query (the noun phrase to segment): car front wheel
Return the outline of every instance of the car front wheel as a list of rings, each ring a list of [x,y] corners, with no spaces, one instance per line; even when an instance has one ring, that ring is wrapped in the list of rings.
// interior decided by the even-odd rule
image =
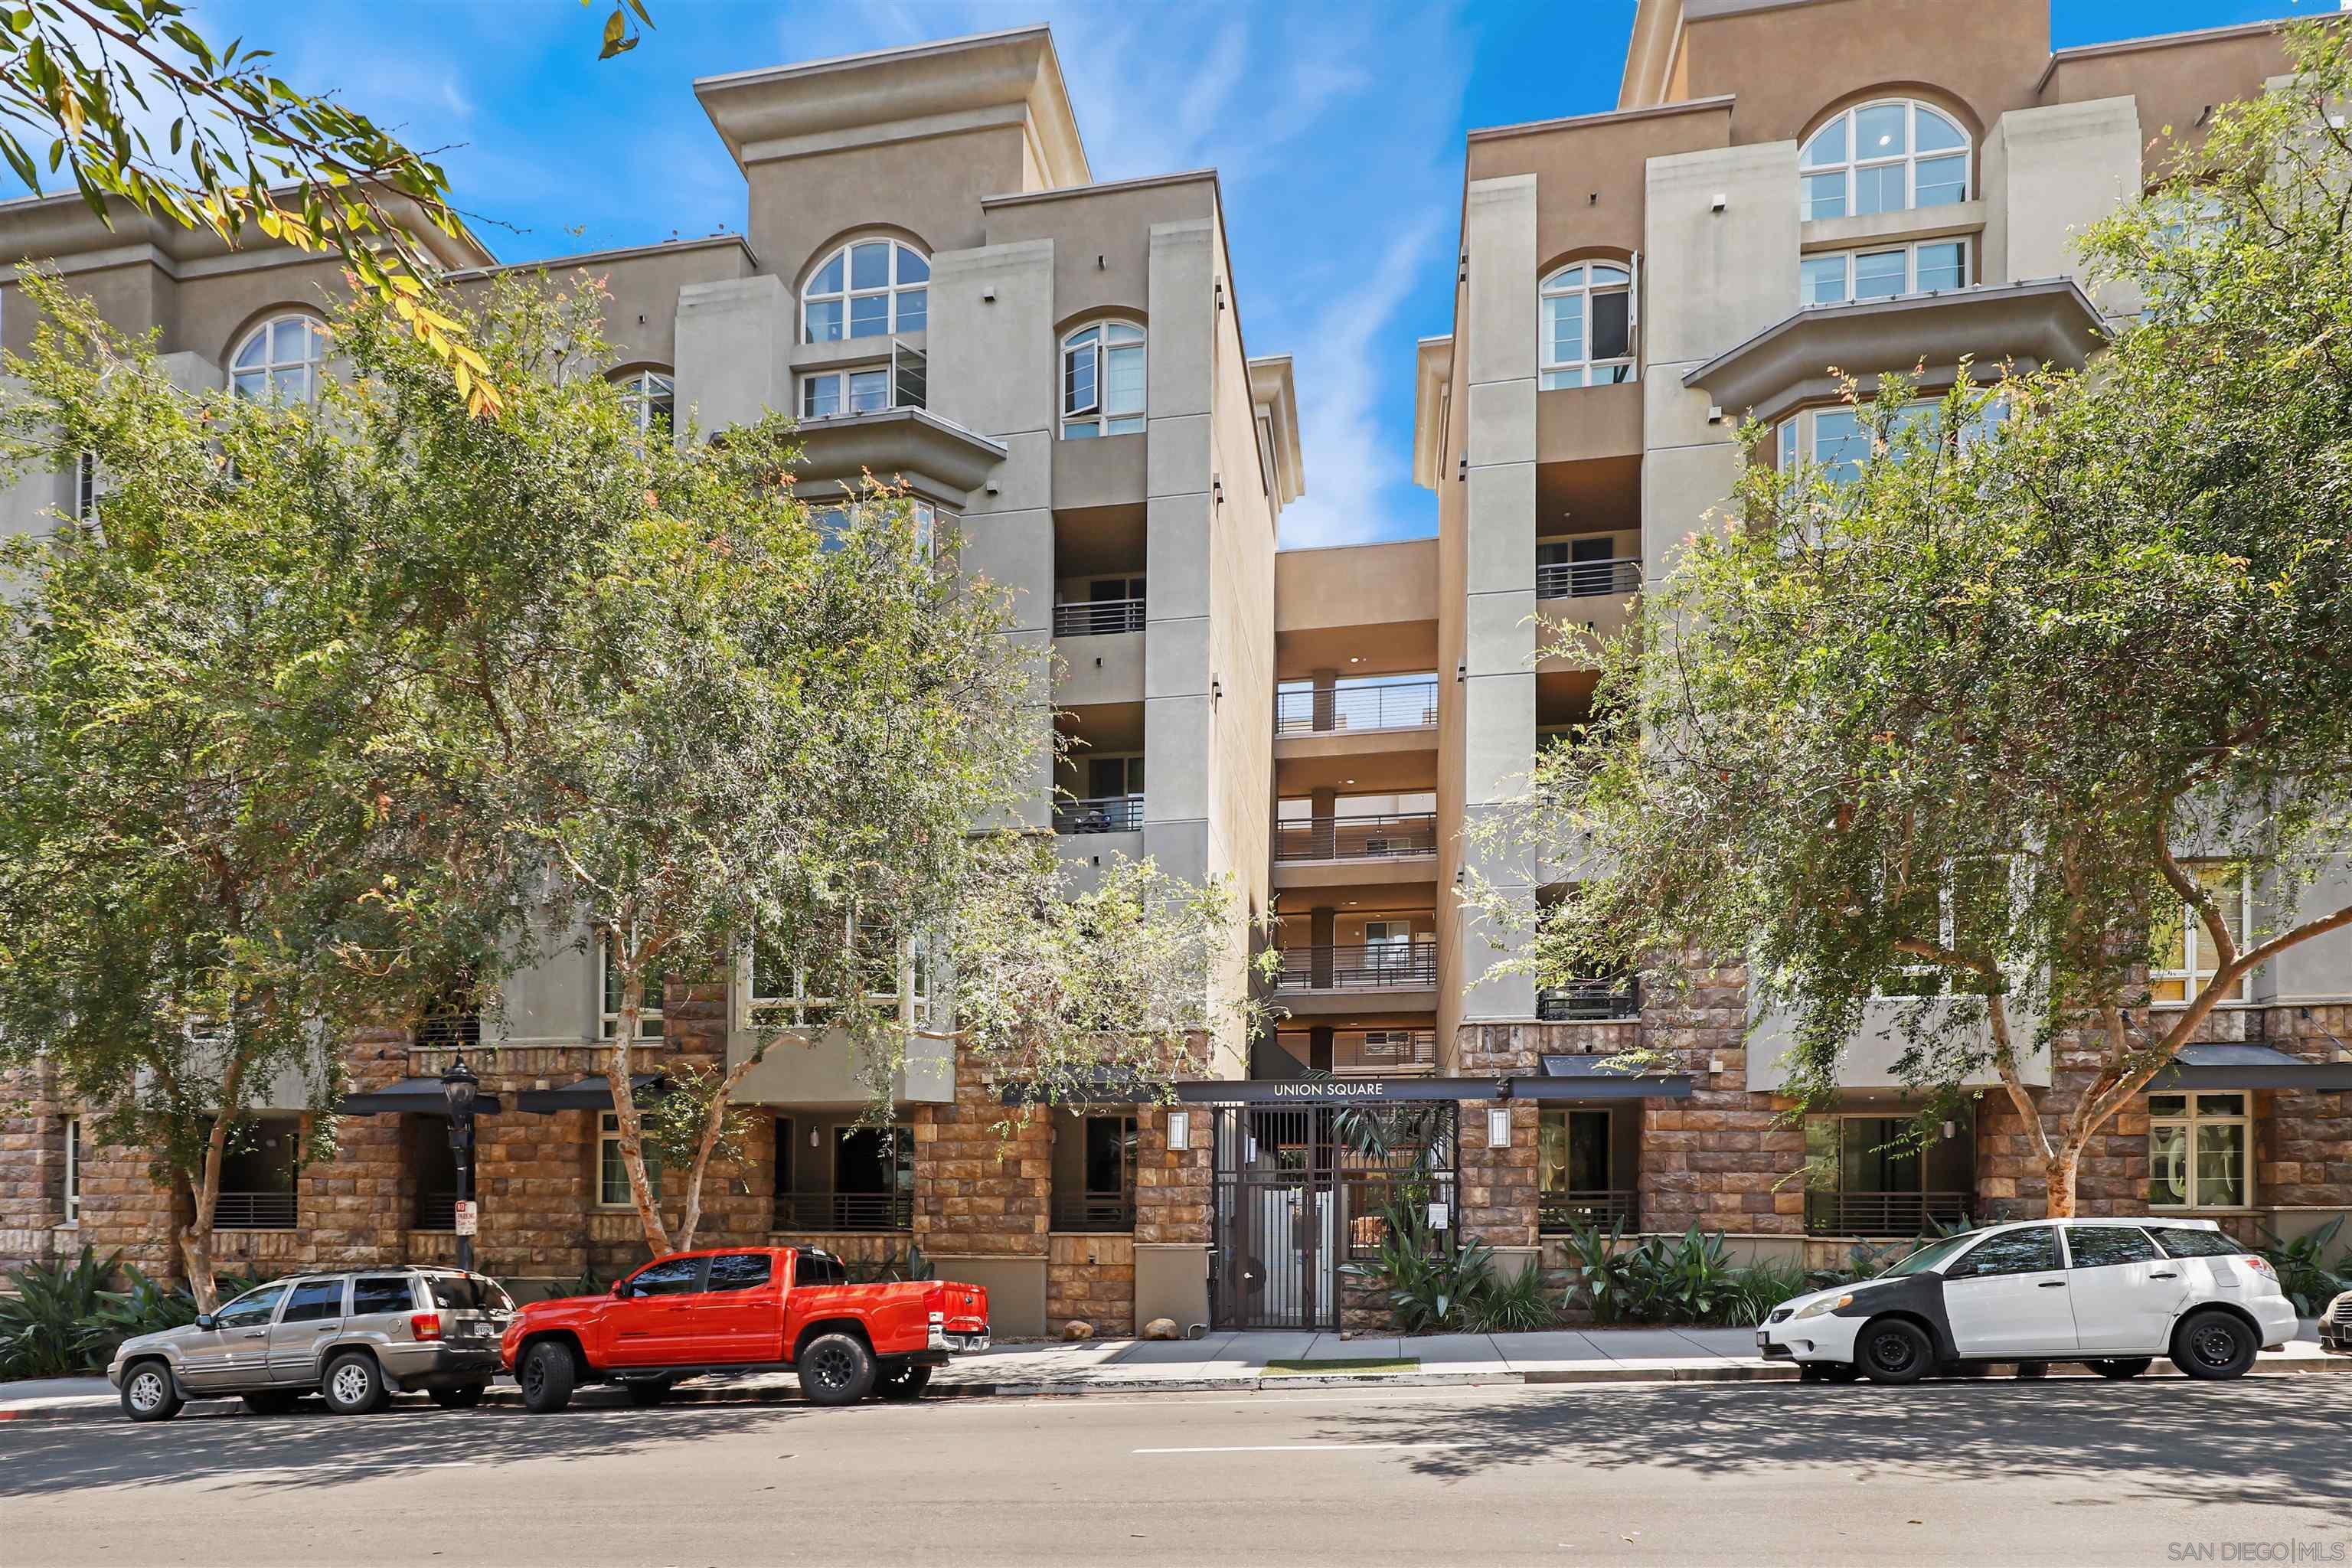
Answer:
[[[1914,1323],[1899,1319],[1885,1319],[1867,1324],[1857,1342],[1855,1366],[1874,1382],[1893,1384],[1915,1383],[1926,1375],[1934,1363],[1933,1348],[1926,1334]]]
[[[2094,1360],[2087,1363],[2092,1371],[2104,1378],[2119,1381],[2134,1378],[2147,1371],[2152,1364],[2152,1358],[2131,1358]]]
[[[361,1415],[379,1409],[386,1401],[387,1391],[380,1369],[372,1355],[353,1352],[336,1358],[328,1364],[320,1390],[330,1409],[337,1415]]]
[[[811,1403],[822,1405],[843,1405],[856,1403],[872,1391],[876,1376],[874,1355],[861,1340],[848,1333],[836,1332],[820,1335],[804,1347],[799,1359],[799,1377],[803,1394]]]
[[[171,1419],[184,1406],[167,1369],[158,1361],[137,1363],[126,1375],[121,1393],[121,1405],[128,1418],[141,1423]]]
[[[2241,1320],[2227,1311],[2210,1310],[2191,1313],[2175,1331],[2170,1357],[2181,1373],[2199,1379],[2223,1380],[2241,1377],[2252,1366],[2260,1348],[2256,1334]]]
[[[569,1349],[553,1342],[543,1342],[530,1348],[520,1371],[519,1378],[525,1409],[537,1415],[562,1411],[570,1402],[577,1373]]]

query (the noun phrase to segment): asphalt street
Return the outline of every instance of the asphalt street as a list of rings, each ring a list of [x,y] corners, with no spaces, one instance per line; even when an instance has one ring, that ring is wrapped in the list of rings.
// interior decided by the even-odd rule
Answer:
[[[1511,1563],[2352,1563],[2352,1427],[2339,1379],[2301,1376],[2236,1384],[1970,1381],[1894,1390],[1792,1384],[1443,1388],[939,1401],[826,1411],[794,1405],[570,1412],[548,1418],[494,1409],[334,1418],[314,1404],[288,1417],[122,1424],[0,1424],[0,1562],[16,1568],[88,1564],[698,1564]]]

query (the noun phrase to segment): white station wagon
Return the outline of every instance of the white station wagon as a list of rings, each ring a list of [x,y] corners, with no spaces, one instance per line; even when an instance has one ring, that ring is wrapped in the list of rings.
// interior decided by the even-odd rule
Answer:
[[[1773,1309],[1758,1331],[1759,1352],[1766,1359],[1792,1360],[1814,1376],[1900,1384],[1965,1362],[2080,1362],[2110,1379],[2136,1377],[2162,1355],[2192,1378],[2222,1379],[2242,1376],[2263,1349],[2280,1349],[2295,1332],[2298,1320],[2271,1266],[2207,1220],[2149,1218],[2023,1222],[1982,1228],[1923,1246],[1878,1278],[1800,1296]]]

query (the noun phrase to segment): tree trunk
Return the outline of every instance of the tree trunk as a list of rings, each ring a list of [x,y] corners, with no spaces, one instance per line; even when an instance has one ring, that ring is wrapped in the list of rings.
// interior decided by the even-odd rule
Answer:
[[[641,1119],[633,1099],[633,1046],[643,1018],[643,979],[636,952],[623,954],[623,994],[615,1040],[608,1059],[607,1081],[619,1129],[621,1159],[646,1243],[656,1258],[674,1250],[645,1167]],[[618,931],[606,940],[618,943]]]
[[[2076,1184],[2082,1150],[2070,1139],[2045,1160],[2046,1215],[2053,1219],[2070,1218],[2076,1215]]]
[[[181,1234],[181,1248],[198,1310],[209,1312],[218,1306],[218,1298],[211,1252],[215,1215],[225,1165],[226,1143],[242,1088],[243,1060],[233,1059],[221,1089],[220,1108],[215,1110],[208,1137],[201,1175],[191,1183],[194,1211],[193,1224]]]
[[[174,1197],[182,1189],[190,1193],[196,1217],[194,1224],[181,1229],[178,1239],[179,1250],[198,1311],[210,1312],[218,1306],[217,1286],[211,1256],[212,1227],[209,1210],[200,1191],[183,1178],[175,1184]]]

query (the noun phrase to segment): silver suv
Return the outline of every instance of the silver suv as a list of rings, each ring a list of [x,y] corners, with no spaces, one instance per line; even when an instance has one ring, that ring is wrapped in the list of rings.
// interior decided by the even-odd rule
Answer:
[[[316,1391],[338,1415],[378,1410],[401,1390],[422,1389],[445,1409],[474,1406],[499,1368],[499,1341],[515,1306],[501,1286],[488,1277],[448,1268],[403,1266],[296,1275],[258,1286],[184,1327],[129,1339],[117,1351],[107,1373],[127,1415],[135,1422],[170,1419],[189,1398],[238,1394],[256,1414],[281,1414],[305,1394]]]

